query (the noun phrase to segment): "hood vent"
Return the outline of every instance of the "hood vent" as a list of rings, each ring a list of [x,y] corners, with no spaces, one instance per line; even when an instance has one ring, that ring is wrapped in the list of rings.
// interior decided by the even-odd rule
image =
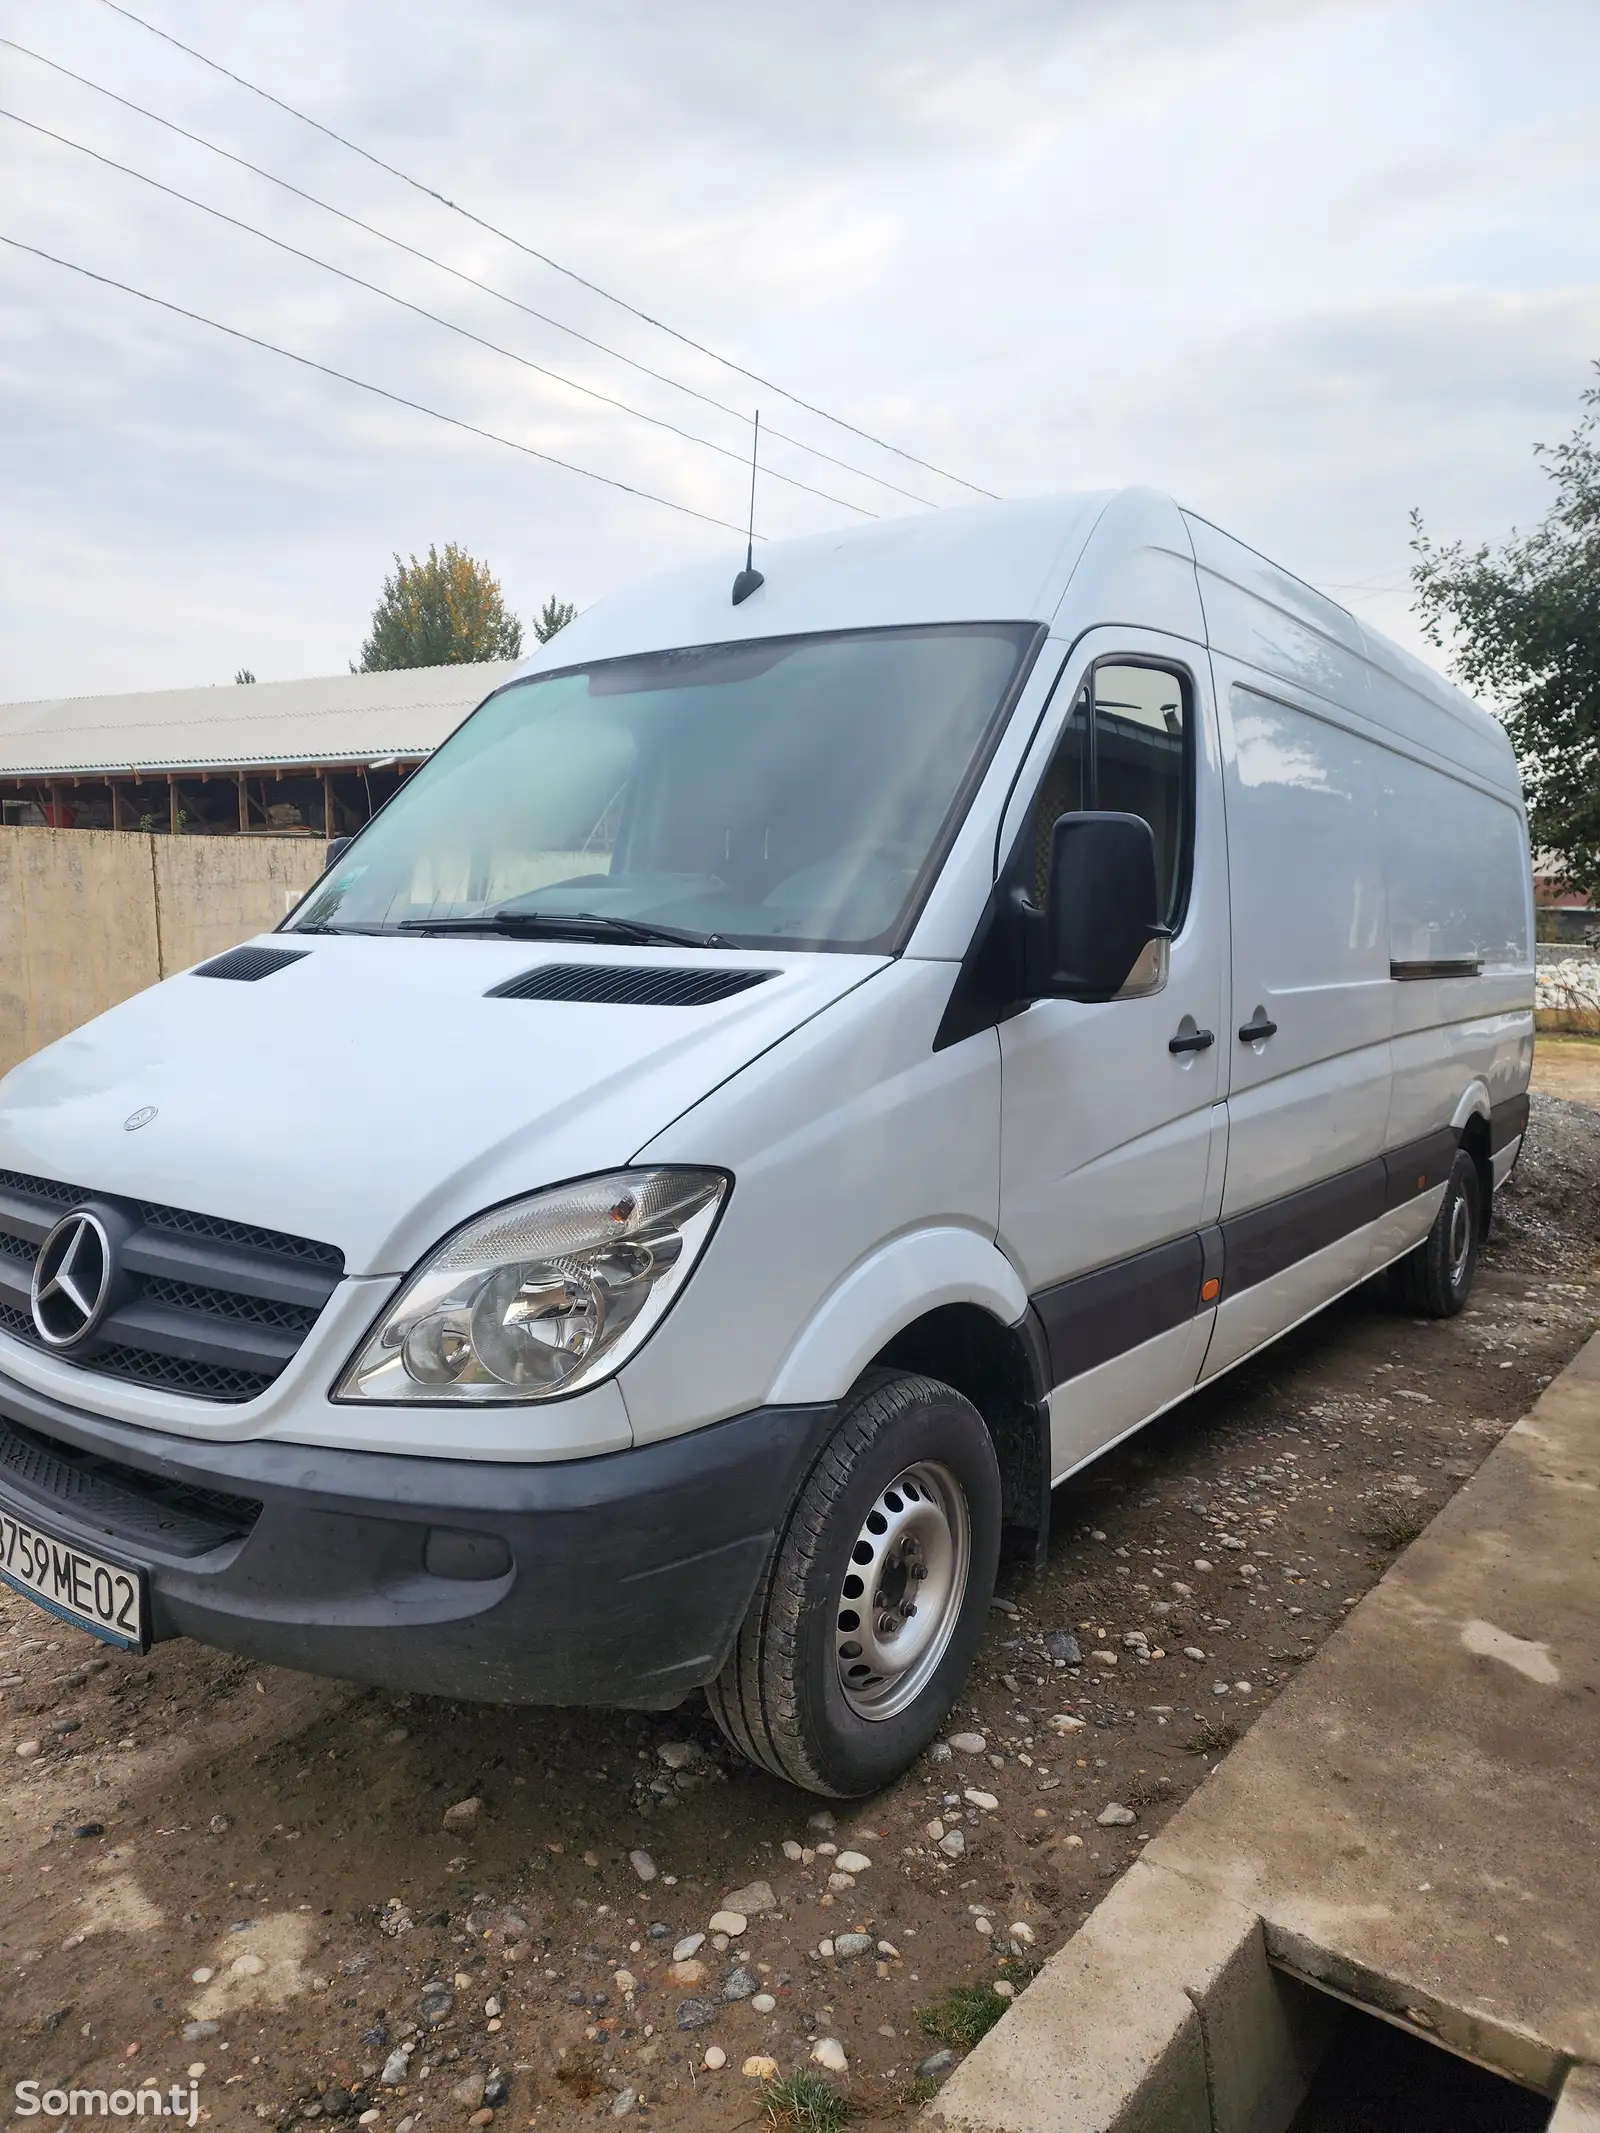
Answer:
[[[584,965],[557,963],[535,968],[492,988],[484,997],[647,1006],[705,1006],[725,1000],[776,975],[772,970],[733,970],[686,967]]]
[[[210,978],[254,982],[306,957],[311,951],[245,946],[230,951],[195,968],[192,975]]]

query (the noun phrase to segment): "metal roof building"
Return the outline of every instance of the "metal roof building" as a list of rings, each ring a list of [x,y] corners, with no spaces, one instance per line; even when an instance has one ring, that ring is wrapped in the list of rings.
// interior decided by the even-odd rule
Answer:
[[[358,826],[511,670],[515,662],[497,661],[297,680],[0,704],[0,797],[5,819],[67,827],[141,828],[186,833],[337,834]]]

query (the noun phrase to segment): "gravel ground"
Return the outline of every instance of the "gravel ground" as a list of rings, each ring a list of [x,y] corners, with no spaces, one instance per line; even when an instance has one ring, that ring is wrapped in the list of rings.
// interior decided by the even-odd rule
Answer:
[[[493,1709],[315,1683],[176,1642],[137,1660],[108,1652],[0,1590],[0,2123],[23,2077],[105,2086],[194,2080],[211,2124],[372,2124],[387,2133],[494,2123],[560,2132],[617,2117],[694,2133],[765,2123],[766,2071],[819,2070],[854,2102],[861,2126],[897,2126],[1033,1966],[1066,1938],[1148,1839],[1575,1351],[1600,1318],[1600,1110],[1537,1095],[1530,1139],[1465,1315],[1448,1324],[1411,1321],[1367,1288],[1173,1413],[1058,1495],[1049,1565],[1006,1571],[987,1643],[944,1742],[884,1796],[837,1814],[732,1759],[697,1701],[666,1717]]]

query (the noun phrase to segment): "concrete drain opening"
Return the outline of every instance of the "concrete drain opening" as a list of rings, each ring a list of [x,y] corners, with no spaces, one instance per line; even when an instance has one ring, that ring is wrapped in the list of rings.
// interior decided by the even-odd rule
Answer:
[[[1552,2100],[1410,2031],[1352,2006],[1344,2006],[1303,2104],[1291,2121],[1286,2133],[1543,2133],[1551,2124]]]

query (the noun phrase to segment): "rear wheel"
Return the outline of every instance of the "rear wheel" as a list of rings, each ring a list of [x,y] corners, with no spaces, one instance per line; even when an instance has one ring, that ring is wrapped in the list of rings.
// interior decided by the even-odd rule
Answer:
[[[839,1422],[795,1503],[728,1662],[706,1693],[713,1716],[729,1740],[750,1760],[809,1790],[838,1798],[872,1793],[899,1775],[932,1740],[962,1686],[986,1621],[1000,1542],[1000,1479],[993,1443],[978,1411],[950,1387],[926,1377],[877,1371],[864,1378],[843,1406]]]
[[[1425,1242],[1391,1268],[1391,1282],[1398,1302],[1419,1316],[1441,1318],[1458,1314],[1467,1300],[1476,1270],[1480,1235],[1481,1185],[1475,1161],[1464,1149],[1457,1154],[1434,1224]]]

